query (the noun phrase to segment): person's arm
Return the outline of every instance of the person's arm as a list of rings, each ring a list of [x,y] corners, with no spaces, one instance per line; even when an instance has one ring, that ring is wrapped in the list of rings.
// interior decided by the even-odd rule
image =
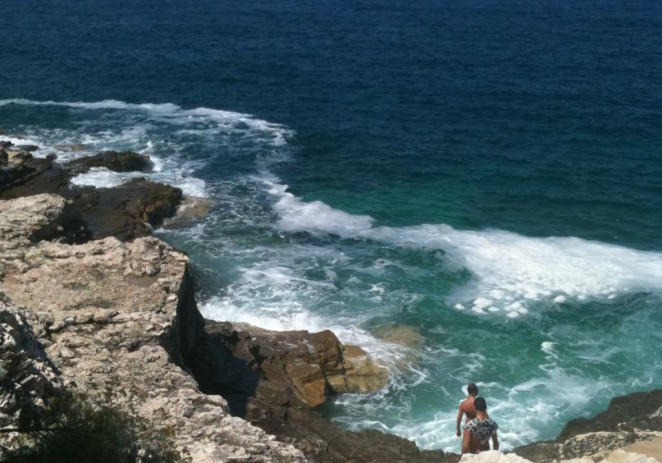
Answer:
[[[462,417],[464,413],[462,408],[462,404],[460,404],[456,420],[456,436],[459,437],[461,436],[461,425]]]
[[[463,455],[467,453],[469,453],[470,447],[470,440],[471,436],[469,430],[465,430],[463,434],[463,438],[462,442],[461,453]]]
[[[493,447],[492,445],[492,450],[499,450],[499,443],[498,439],[497,432],[495,431],[492,436],[492,441]]]

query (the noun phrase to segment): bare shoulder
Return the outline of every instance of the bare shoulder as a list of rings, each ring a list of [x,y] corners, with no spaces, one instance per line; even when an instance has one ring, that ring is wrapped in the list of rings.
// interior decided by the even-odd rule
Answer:
[[[460,409],[473,411],[474,409],[473,401],[473,397],[468,397],[460,402],[460,406],[459,404]]]

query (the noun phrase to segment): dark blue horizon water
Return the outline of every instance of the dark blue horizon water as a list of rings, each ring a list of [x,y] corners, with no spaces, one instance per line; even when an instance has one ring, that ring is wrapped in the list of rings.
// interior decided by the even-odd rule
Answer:
[[[0,39],[0,127],[8,136],[21,135],[56,150],[59,143],[80,141],[95,149],[134,149],[162,159],[161,178],[206,194],[215,204],[209,217],[188,231],[162,232],[165,238],[189,252],[202,285],[201,304],[208,315],[285,328],[333,328],[344,341],[361,342],[394,369],[401,353],[380,339],[382,327],[394,325],[411,330],[416,361],[394,375],[393,385],[377,397],[341,399],[324,411],[349,427],[377,427],[409,437],[425,448],[454,449],[452,414],[464,383],[477,380],[496,405],[507,447],[554,436],[568,419],[601,411],[613,395],[662,386],[662,363],[657,352],[661,333],[662,241],[662,4],[654,1],[449,0],[445,1],[342,0],[261,2],[154,0],[135,2],[0,0],[0,10],[9,29]],[[86,180],[104,185],[107,177]]]
[[[383,180],[390,177],[422,187],[423,206],[396,199],[388,213],[375,206],[365,211],[387,223],[445,222],[464,227],[516,229],[534,236],[571,235],[651,249],[662,249],[660,234],[645,231],[660,229],[662,210],[651,198],[660,197],[660,87],[662,38],[656,32],[662,25],[660,6],[653,1],[621,2],[482,1],[476,2],[423,1],[404,4],[388,1],[236,3],[232,2],[117,2],[111,7],[95,2],[27,2],[3,4],[4,15],[15,27],[3,41],[2,98],[66,101],[97,101],[110,98],[135,103],[174,103],[184,107],[211,107],[247,113],[293,128],[307,164],[291,175],[299,181],[292,187],[306,199],[333,200],[348,208],[358,201],[354,193],[381,187],[385,194],[400,186]],[[476,169],[487,162],[493,169]]]

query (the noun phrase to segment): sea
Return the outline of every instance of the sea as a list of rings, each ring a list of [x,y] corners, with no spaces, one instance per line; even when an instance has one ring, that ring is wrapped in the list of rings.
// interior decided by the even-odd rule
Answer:
[[[0,140],[40,146],[34,156],[57,155],[60,162],[105,150],[131,150],[151,156],[155,165],[152,172],[120,174],[97,168],[74,179],[75,183],[106,188],[139,176],[181,187],[185,195],[208,203],[209,213],[174,227],[158,229],[156,235],[189,254],[198,287],[198,305],[207,318],[249,323],[274,330],[332,330],[343,343],[360,345],[391,374],[387,387],[375,393],[337,395],[319,411],[348,430],[377,429],[414,440],[421,449],[460,450],[454,422],[468,382],[476,382],[499,429],[502,450],[556,436],[569,419],[592,416],[606,408],[613,397],[662,387],[662,4],[657,0],[150,0],[0,0],[4,28],[0,38]]]

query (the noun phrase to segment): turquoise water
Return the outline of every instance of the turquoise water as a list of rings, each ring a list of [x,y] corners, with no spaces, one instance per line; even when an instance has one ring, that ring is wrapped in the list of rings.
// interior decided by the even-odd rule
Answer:
[[[202,1],[193,5],[179,1],[97,4],[30,1],[0,5],[9,23],[22,25],[1,40],[4,71],[0,75],[0,138],[40,145],[39,157],[55,151],[61,160],[106,149],[130,149],[151,155],[157,162],[150,178],[180,186],[188,196],[209,198],[213,205],[208,216],[186,227],[156,232],[190,254],[199,287],[199,305],[207,317],[251,323],[273,329],[333,329],[343,342],[361,344],[392,372],[389,387],[373,395],[343,395],[322,408],[326,415],[351,429],[378,428],[412,439],[425,449],[459,450],[453,420],[467,382],[477,382],[507,448],[557,435],[567,420],[604,410],[612,396],[662,386],[662,293],[662,115],[659,77],[662,73],[662,8],[656,2],[426,1],[404,5],[391,1],[242,3]],[[96,169],[74,181],[99,186],[119,184],[131,176]],[[84,143],[84,152],[67,151],[67,143]],[[400,343],[383,334],[397,329]]]

